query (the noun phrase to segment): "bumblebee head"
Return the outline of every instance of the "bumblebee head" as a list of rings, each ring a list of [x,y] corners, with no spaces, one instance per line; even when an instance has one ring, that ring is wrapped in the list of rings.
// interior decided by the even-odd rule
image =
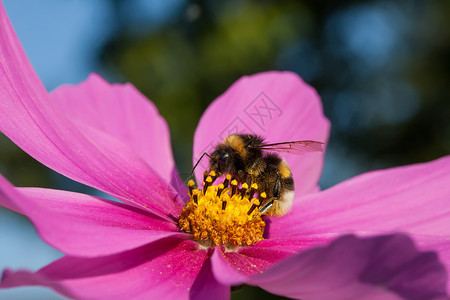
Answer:
[[[211,154],[210,165],[210,169],[215,171],[220,174],[222,174],[228,171],[229,171],[230,159],[230,153],[223,149],[217,149]]]

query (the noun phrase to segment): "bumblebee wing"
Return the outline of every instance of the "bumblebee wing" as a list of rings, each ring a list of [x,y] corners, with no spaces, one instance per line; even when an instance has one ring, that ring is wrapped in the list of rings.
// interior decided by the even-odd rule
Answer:
[[[298,154],[298,155],[311,152],[321,152],[325,149],[323,148],[324,143],[315,141],[306,140],[304,141],[298,141],[286,142],[278,143],[264,144],[255,148],[268,151],[272,151],[285,153]]]

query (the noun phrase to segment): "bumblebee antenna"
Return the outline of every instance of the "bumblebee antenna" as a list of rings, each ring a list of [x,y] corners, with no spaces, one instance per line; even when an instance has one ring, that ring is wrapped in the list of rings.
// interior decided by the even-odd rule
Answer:
[[[190,174],[190,177],[192,177],[195,170],[198,165],[205,155],[209,157],[211,160],[211,156],[206,152],[204,152],[200,157],[194,166]]]

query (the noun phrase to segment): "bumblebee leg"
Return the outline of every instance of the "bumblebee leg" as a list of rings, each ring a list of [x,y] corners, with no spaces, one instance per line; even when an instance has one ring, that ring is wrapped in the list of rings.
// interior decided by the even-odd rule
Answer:
[[[242,170],[238,170],[237,174],[238,180],[241,183],[247,182],[247,174]]]
[[[273,197],[270,199],[259,208],[259,213],[261,214],[265,213],[271,209],[275,201],[278,200],[279,197],[281,193],[281,177],[280,173],[277,173],[277,178],[274,187],[273,193]]]
[[[281,193],[281,177],[280,173],[277,173],[277,178],[274,187],[273,193],[273,197],[276,201],[278,199]]]
[[[267,211],[271,209],[274,203],[275,199],[273,198],[272,198],[269,200],[263,205],[259,208],[259,213],[262,214],[266,213]]]

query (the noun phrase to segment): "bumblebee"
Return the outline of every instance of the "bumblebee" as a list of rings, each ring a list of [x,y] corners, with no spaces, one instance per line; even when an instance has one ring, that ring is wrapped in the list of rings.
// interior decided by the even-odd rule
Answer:
[[[249,134],[234,134],[225,138],[221,143],[217,145],[212,153],[204,153],[200,158],[194,168],[196,167],[205,154],[210,158],[209,166],[210,171],[214,171],[218,177],[223,174],[231,174],[239,183],[257,184],[259,193],[265,192],[266,196],[265,201],[259,205],[259,213],[274,216],[282,216],[289,212],[292,206],[294,197],[294,182],[291,171],[286,161],[279,156],[277,152],[300,154],[311,152],[323,151],[323,143],[309,140],[277,143],[265,143],[264,138],[260,136]]]

